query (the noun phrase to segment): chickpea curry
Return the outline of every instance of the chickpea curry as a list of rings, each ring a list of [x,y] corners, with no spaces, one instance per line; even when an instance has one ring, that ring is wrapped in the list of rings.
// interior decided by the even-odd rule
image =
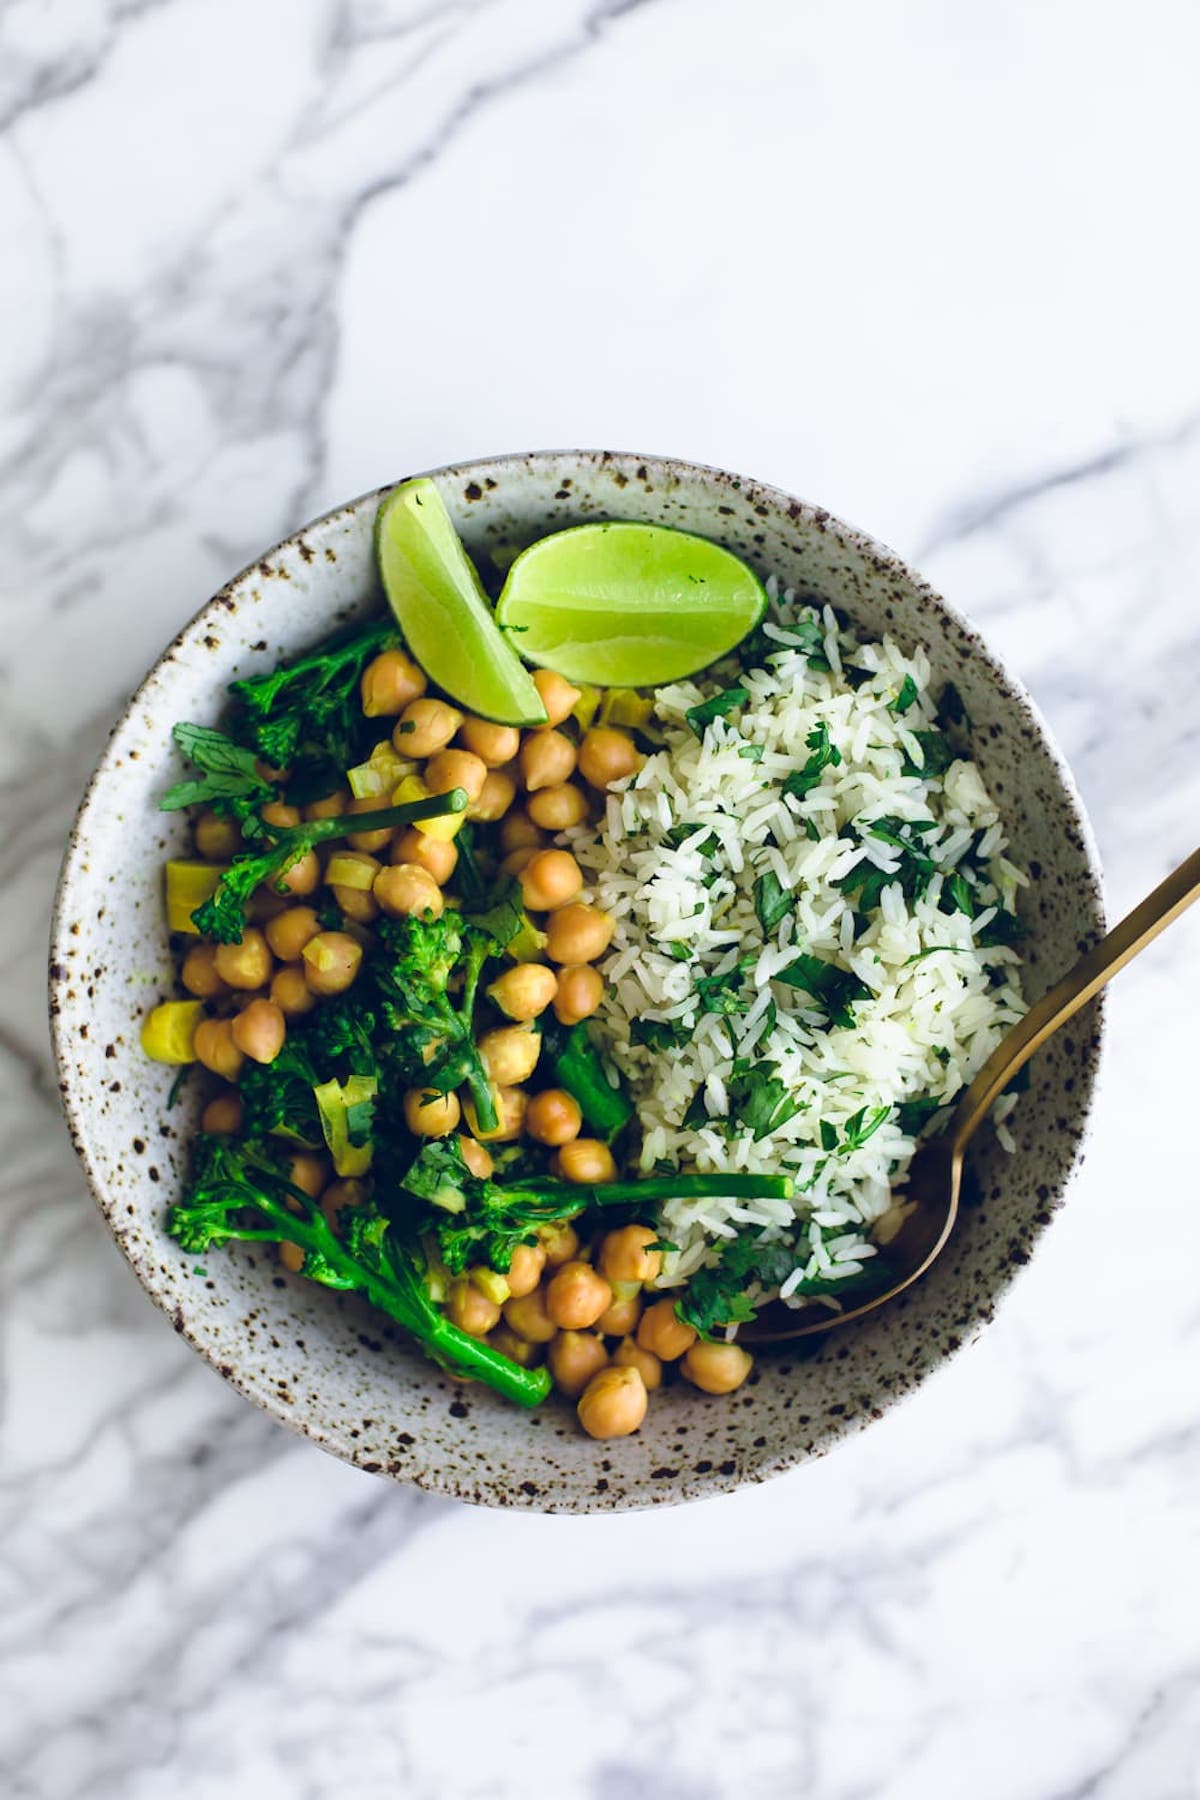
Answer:
[[[180,723],[174,741],[196,771],[163,796],[165,809],[189,809],[194,855],[168,864],[165,896],[183,999],[165,1000],[145,1020],[142,1043],[152,1058],[198,1068],[205,1088],[188,1184],[167,1225],[184,1250],[195,1255],[231,1240],[271,1246],[291,1275],[367,1297],[458,1378],[479,1380],[526,1407],[558,1390],[594,1439],[635,1433],[653,1394],[674,1371],[706,1394],[726,1394],[747,1380],[752,1358],[724,1330],[692,1322],[678,1288],[663,1292],[658,1203],[676,1194],[790,1198],[785,1176],[637,1169],[636,1119],[618,1075],[595,1046],[588,1023],[603,1002],[613,921],[594,901],[578,859],[557,837],[600,817],[610,788],[640,767],[639,728],[649,709],[635,692],[577,684],[547,665],[530,675],[541,720],[519,725],[486,718],[430,679],[391,618],[333,637],[301,660],[234,683],[226,729]]]

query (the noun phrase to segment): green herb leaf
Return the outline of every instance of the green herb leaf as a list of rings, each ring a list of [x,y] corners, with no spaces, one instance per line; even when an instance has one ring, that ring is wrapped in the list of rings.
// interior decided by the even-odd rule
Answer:
[[[851,972],[802,951],[774,978],[783,984],[808,993],[826,1014],[833,1026],[848,1027],[854,1024],[854,1003],[870,998],[871,990],[862,980]]]
[[[717,719],[727,715],[745,703],[749,698],[749,690],[739,685],[733,685],[691,708],[685,712],[686,720],[697,737],[702,738],[707,725]]]
[[[896,1121],[904,1135],[918,1137],[931,1117],[949,1103],[944,1098],[925,1096],[898,1103],[895,1108]]]
[[[790,890],[784,888],[773,870],[767,870],[755,880],[753,891],[755,912],[765,938],[771,936],[785,917],[791,912],[794,905],[794,897]]]
[[[675,1306],[680,1318],[706,1336],[722,1325],[747,1322],[755,1316],[756,1307],[744,1291],[753,1281],[767,1289],[778,1288],[796,1268],[796,1252],[781,1244],[765,1242],[761,1233],[746,1232],[725,1244],[715,1265],[698,1271],[690,1279],[686,1290]]]
[[[841,753],[831,742],[827,724],[822,720],[806,737],[806,746],[811,752],[802,769],[791,772],[782,785],[783,796],[802,799],[820,783],[825,767],[841,765]]]
[[[919,697],[920,691],[911,674],[906,674],[899,690],[894,698],[889,704],[888,710],[895,715],[901,714],[908,710]]]
[[[956,759],[956,753],[950,741],[940,730],[919,730],[914,733],[923,753],[923,762],[919,766],[906,756],[901,772],[906,776],[917,776],[929,779],[942,775]]]
[[[217,730],[181,721],[172,728],[172,735],[181,752],[202,771],[202,779],[181,782],[171,787],[159,801],[160,810],[177,810],[194,805],[234,801],[246,802],[255,807],[272,799],[275,789],[259,774],[256,755]]]

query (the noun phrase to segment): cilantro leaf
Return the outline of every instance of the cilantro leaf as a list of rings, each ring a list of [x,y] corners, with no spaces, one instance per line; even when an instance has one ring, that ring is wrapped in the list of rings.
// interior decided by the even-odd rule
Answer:
[[[739,685],[734,685],[687,710],[684,717],[697,737],[702,738],[706,727],[709,723],[734,711],[749,699],[749,690]]]
[[[676,1303],[677,1315],[705,1336],[721,1325],[746,1322],[755,1316],[756,1306],[744,1291],[753,1281],[768,1289],[780,1287],[797,1265],[796,1252],[782,1244],[764,1242],[761,1233],[746,1232],[727,1242],[713,1266],[699,1270],[690,1279],[686,1290]]]
[[[806,744],[811,753],[802,768],[791,772],[782,784],[782,792],[785,797],[803,798],[820,783],[824,769],[829,766],[839,766],[842,761],[841,753],[831,742],[826,722],[822,721],[807,735]]]
[[[770,936],[793,908],[794,897],[790,890],[784,888],[773,870],[767,870],[755,880],[753,892],[755,911],[765,938]]]
[[[908,710],[918,698],[920,691],[911,674],[906,674],[899,690],[894,698],[889,704],[888,710],[895,715],[901,714]]]
[[[956,759],[956,751],[943,732],[936,730],[919,730],[914,733],[923,753],[923,762],[919,766],[907,757],[903,761],[902,773],[906,776],[921,776],[930,778],[942,775]]]
[[[925,1096],[898,1103],[895,1108],[896,1121],[904,1135],[918,1137],[931,1117],[949,1103],[943,1097]]]
[[[198,804],[243,803],[247,811],[272,799],[275,790],[259,773],[256,755],[216,729],[180,721],[172,728],[172,735],[180,750],[201,772],[201,778],[180,782],[171,787],[159,801],[160,810],[178,810]],[[242,810],[238,807],[223,807],[238,816]]]
[[[851,972],[802,951],[774,978],[783,984],[808,993],[828,1016],[831,1025],[846,1027],[854,1024],[853,1004],[870,997],[872,991],[862,980]]]
[[[1014,945],[1022,941],[1028,933],[1015,914],[1001,909],[978,935],[977,942],[980,946],[989,948]]]

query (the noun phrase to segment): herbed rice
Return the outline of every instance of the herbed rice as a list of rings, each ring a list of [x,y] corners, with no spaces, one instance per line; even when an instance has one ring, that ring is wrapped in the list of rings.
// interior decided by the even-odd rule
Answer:
[[[1013,931],[997,930],[1028,877],[1008,859],[1001,820],[961,737],[933,737],[939,702],[925,649],[906,654],[892,641],[860,643],[827,606],[803,604],[775,587],[756,650],[656,693],[654,722],[663,746],[609,796],[604,823],[567,834],[600,905],[617,920],[605,1001],[596,1021],[602,1042],[629,1084],[642,1127],[641,1166],[789,1173],[796,1179],[796,1201],[668,1201],[661,1230],[671,1243],[662,1283],[679,1285],[747,1226],[795,1249],[796,1265],[779,1290],[794,1305],[860,1275],[876,1251],[867,1236],[908,1167],[924,1113],[955,1098],[1024,1009]],[[833,964],[864,986],[838,1024],[811,994],[778,979],[802,952]],[[748,1089],[773,1075],[798,1111],[756,1134],[743,1116]],[[695,731],[686,711],[735,684],[745,690],[745,701]],[[755,882],[773,876],[783,891],[781,922],[765,931],[755,908]],[[836,752],[806,793],[785,793],[784,784],[824,741]],[[1007,1096],[995,1110],[999,1137],[1012,1150],[1007,1119],[1016,1100]],[[934,866],[915,880],[913,855],[895,837]]]

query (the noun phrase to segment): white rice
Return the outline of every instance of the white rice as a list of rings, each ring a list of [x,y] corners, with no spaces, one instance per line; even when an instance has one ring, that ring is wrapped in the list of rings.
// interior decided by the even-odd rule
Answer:
[[[978,940],[1028,878],[1006,858],[1004,828],[974,763],[959,757],[940,775],[926,775],[919,733],[934,729],[938,696],[924,648],[905,653],[893,640],[859,644],[829,609],[797,603],[791,593],[773,599],[762,659],[745,669],[736,662],[657,690],[654,721],[664,746],[610,796],[603,822],[565,834],[603,906],[617,921],[597,1035],[630,1086],[642,1130],[641,1167],[648,1173],[660,1162],[685,1170],[786,1172],[796,1179],[796,1201],[674,1200],[664,1205],[663,1235],[679,1247],[667,1255],[662,1285],[679,1285],[714,1256],[714,1247],[748,1226],[796,1249],[797,1262],[779,1291],[790,1304],[806,1304],[805,1288],[859,1274],[876,1252],[868,1234],[910,1162],[916,1139],[897,1119],[896,1104],[928,1097],[949,1104],[1024,1010],[1016,951]],[[852,1004],[853,1023],[833,1023],[811,995],[778,979],[802,952],[850,972],[869,992]],[[739,1116],[739,1093],[768,1063],[802,1110],[757,1140]],[[906,836],[935,866],[924,892],[908,897],[903,884],[909,852],[864,830],[882,818],[928,825]],[[785,779],[809,759],[808,738],[823,728],[841,757],[805,795],[783,793]],[[765,934],[754,907],[754,881],[769,872],[789,891],[790,910]],[[694,733],[685,712],[735,682],[748,691],[745,704]],[[744,955],[751,961],[733,985],[738,1012],[704,1011],[696,980],[733,972]],[[800,620],[819,625],[829,669],[815,668],[791,635]],[[847,1144],[847,1123],[884,1114],[865,1142]],[[666,1050],[636,1041],[655,1021],[676,1039]],[[996,1113],[999,1140],[1012,1149],[1010,1096]],[[968,885],[974,917],[955,907],[951,878]],[[890,710],[908,676],[918,696],[902,713]],[[861,912],[856,870],[879,891]]]

